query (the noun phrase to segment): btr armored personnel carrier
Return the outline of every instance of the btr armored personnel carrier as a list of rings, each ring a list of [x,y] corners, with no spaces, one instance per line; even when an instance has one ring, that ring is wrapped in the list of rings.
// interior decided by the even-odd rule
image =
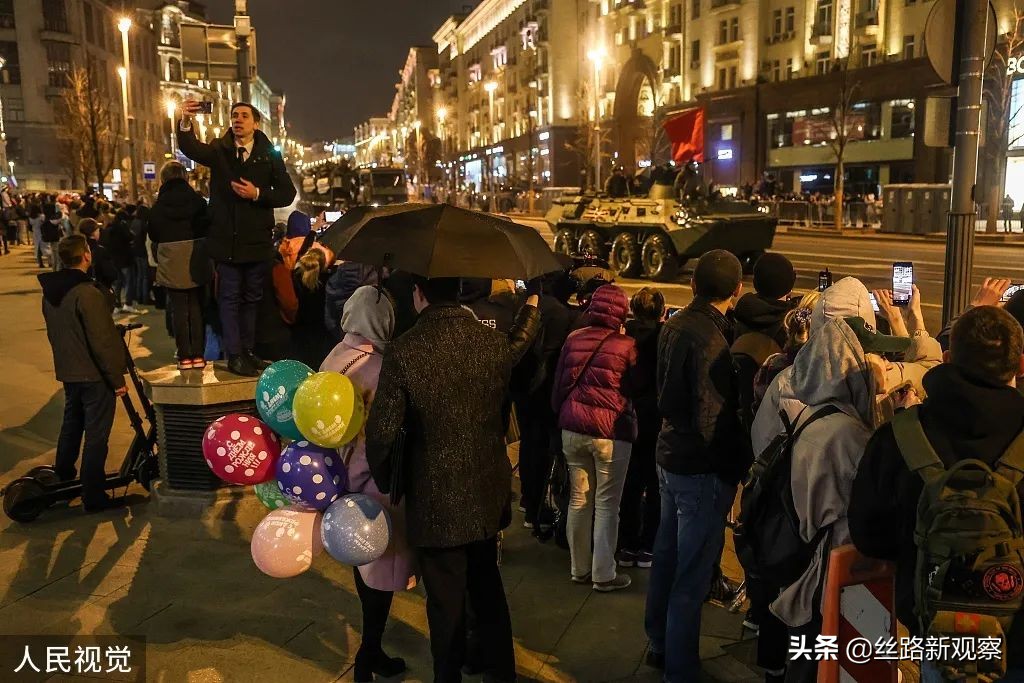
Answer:
[[[654,184],[648,197],[610,198],[602,194],[564,195],[555,201],[545,218],[555,235],[555,251],[566,254],[590,253],[608,260],[612,268],[623,278],[641,277],[661,282],[673,280],[684,263],[714,249],[724,249],[738,256],[746,273],[751,272],[755,262],[773,243],[777,220],[767,213],[768,207],[728,198],[710,199],[699,198],[683,203],[677,201],[670,186]]]

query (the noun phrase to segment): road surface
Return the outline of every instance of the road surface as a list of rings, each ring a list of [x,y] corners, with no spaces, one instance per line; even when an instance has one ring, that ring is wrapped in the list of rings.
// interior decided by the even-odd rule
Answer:
[[[797,289],[803,291],[816,288],[818,272],[828,266],[835,281],[847,276],[858,277],[871,289],[891,286],[891,264],[895,261],[910,261],[914,262],[915,280],[922,293],[926,325],[935,334],[941,329],[942,291],[944,279],[944,243],[851,237],[811,236],[781,234],[776,237],[773,250],[787,255],[795,265],[798,274]],[[1024,245],[1018,246],[976,246],[974,265],[974,286],[978,285],[985,276],[1009,277],[1016,283],[1024,283]],[[669,305],[686,305],[692,297],[689,285],[689,272],[683,269],[676,282],[655,284],[663,291]],[[553,235],[544,221],[516,217],[517,221],[535,227],[552,244]],[[629,293],[652,283],[642,280],[623,279],[617,282]],[[745,291],[753,290],[750,277],[745,279]]]

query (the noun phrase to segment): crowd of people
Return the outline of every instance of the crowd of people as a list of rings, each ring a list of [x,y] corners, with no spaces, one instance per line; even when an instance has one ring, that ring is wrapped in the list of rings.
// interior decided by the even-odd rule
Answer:
[[[693,303],[669,313],[663,293],[649,286],[628,297],[605,268],[576,265],[524,283],[485,279],[433,278],[338,260],[318,240],[310,217],[296,212],[275,235],[272,208],[290,203],[294,189],[258,127],[258,114],[246,104],[234,105],[231,130],[211,145],[197,142],[189,129],[195,103],[186,102],[179,136],[184,151],[211,168],[213,192],[208,207],[175,161],[162,168],[160,193],[149,212],[122,210],[129,221],[84,215],[54,251],[63,271],[41,275],[48,332],[67,403],[57,458],[59,475],[71,477],[84,432],[83,480],[101,471],[116,393],[123,390],[123,359],[94,353],[115,344],[106,285],[121,289],[122,307],[145,299],[140,269],[155,262],[154,283],[167,292],[178,366],[185,373],[223,355],[236,374],[257,376],[267,360],[293,357],[316,369],[346,373],[367,397],[368,417],[363,434],[346,453],[352,490],[377,496],[392,513],[392,544],[383,558],[354,570],[364,624],[354,672],[357,682],[399,674],[406,662],[385,653],[382,641],[394,592],[424,584],[435,681],[459,681],[464,671],[497,681],[515,681],[514,631],[499,570],[499,535],[514,519],[513,470],[506,447],[517,431],[521,521],[541,542],[552,538],[568,550],[566,582],[604,593],[631,588],[631,571],[650,569],[643,627],[650,642],[648,661],[670,683],[699,680],[702,606],[721,582],[721,556],[738,495],[746,501],[735,528],[751,606],[745,623],[758,632],[758,660],[767,681],[814,682],[819,662],[787,656],[793,638],[815,641],[822,628],[822,597],[831,549],[851,542],[864,554],[897,564],[897,615],[914,636],[947,635],[938,616],[950,607],[992,618],[1005,633],[1010,680],[1024,680],[1024,620],[1013,621],[1024,592],[1024,550],[1017,490],[1024,475],[1024,401],[1016,382],[1024,373],[1024,292],[1000,303],[1007,281],[986,280],[968,311],[942,332],[926,330],[916,287],[907,308],[850,276],[817,293],[795,295],[795,267],[782,254],[766,254],[754,265],[753,292],[744,293],[741,263],[720,249],[701,256],[692,273]],[[967,495],[948,501],[935,486],[954,481],[1006,512],[987,521],[972,564],[961,566],[947,521],[978,513]],[[752,521],[771,518],[774,508],[747,508],[748,493],[785,465],[771,499],[788,501],[788,537],[770,537]],[[925,662],[925,681],[958,672],[956,661]],[[83,482],[88,510],[107,506],[106,495]],[[134,252],[134,222],[145,222],[143,253]],[[956,513],[922,517],[925,499]],[[968,478],[964,467],[983,468],[989,479]]]

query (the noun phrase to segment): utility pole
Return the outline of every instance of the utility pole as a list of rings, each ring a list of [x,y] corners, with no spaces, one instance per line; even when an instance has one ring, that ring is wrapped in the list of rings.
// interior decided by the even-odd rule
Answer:
[[[943,320],[944,324],[960,314],[969,303],[974,250],[976,217],[974,196],[976,180],[982,112],[983,83],[988,44],[989,0],[958,0],[955,26],[957,32],[954,50],[954,64],[958,69],[957,115],[950,212],[948,217],[945,268],[946,279],[943,300]]]
[[[252,31],[250,18],[247,13],[247,0],[235,0],[235,7],[236,11],[234,21],[238,50],[238,62],[239,78],[241,89],[241,100],[251,104],[251,91],[249,58],[250,54],[249,41]]]
[[[129,41],[128,33],[134,24],[129,16],[119,18],[118,26],[122,39],[123,66],[118,70],[122,81],[122,88],[125,134],[125,139],[128,151],[130,183],[132,195],[132,201],[137,203],[139,199],[138,174],[138,168],[134,132],[135,116],[131,113],[132,99]]]

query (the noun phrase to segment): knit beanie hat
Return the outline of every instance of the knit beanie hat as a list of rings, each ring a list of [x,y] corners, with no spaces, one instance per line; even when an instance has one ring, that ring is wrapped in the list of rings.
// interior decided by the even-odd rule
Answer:
[[[753,280],[755,291],[766,298],[778,299],[791,293],[796,283],[796,273],[793,265],[787,257],[779,253],[766,253],[759,258],[754,267]]]
[[[289,238],[304,237],[311,232],[311,219],[307,214],[296,210],[289,215],[287,227],[287,235]]]

